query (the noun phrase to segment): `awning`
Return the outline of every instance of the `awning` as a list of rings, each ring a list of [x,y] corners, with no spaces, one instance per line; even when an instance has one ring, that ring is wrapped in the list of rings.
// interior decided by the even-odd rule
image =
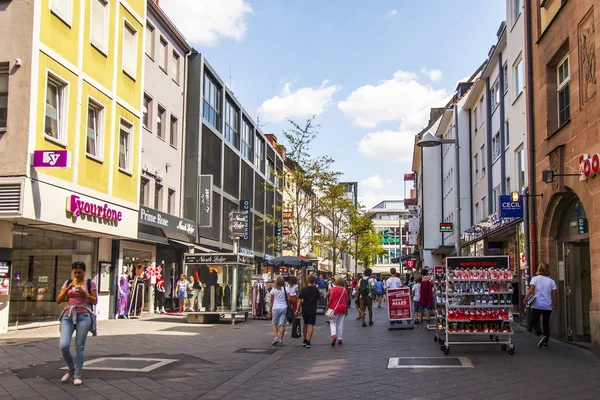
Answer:
[[[455,252],[455,246],[444,245],[440,245],[432,251],[432,254],[438,255],[442,255],[446,256],[451,254]]]
[[[170,243],[174,243],[178,245],[184,246],[190,249],[192,249],[192,248],[201,252],[208,253],[215,253],[215,251],[198,245],[193,243],[187,242],[182,241],[173,239],[169,239],[168,242]]]
[[[168,239],[165,237],[143,232],[138,232],[138,239],[145,241],[161,244],[168,244]]]

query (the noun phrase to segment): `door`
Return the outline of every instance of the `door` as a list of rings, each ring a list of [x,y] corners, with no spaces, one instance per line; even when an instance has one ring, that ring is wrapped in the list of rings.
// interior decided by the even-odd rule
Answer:
[[[563,243],[562,249],[564,262],[562,267],[559,262],[558,279],[560,288],[561,296],[561,318],[565,323],[565,335],[567,340],[575,342],[589,342],[591,338],[590,333],[590,328],[589,307],[591,299],[591,271],[589,247],[589,239]]]

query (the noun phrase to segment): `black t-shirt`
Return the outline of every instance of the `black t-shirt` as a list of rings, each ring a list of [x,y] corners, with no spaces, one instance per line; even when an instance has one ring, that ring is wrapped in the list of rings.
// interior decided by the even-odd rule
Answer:
[[[302,301],[302,314],[308,315],[317,314],[317,303],[321,296],[319,289],[315,286],[307,286],[302,288],[298,296]]]

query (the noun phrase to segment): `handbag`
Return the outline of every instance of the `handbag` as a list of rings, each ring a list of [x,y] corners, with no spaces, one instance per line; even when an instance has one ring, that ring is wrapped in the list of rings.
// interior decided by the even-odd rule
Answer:
[[[531,307],[534,303],[537,297],[536,293],[534,292],[526,301],[526,305],[527,307]]]
[[[325,312],[325,316],[328,318],[333,318],[335,314],[335,310],[340,303],[342,295],[341,293],[340,296],[336,305],[334,308],[330,308]]]
[[[287,296],[287,293],[284,284],[284,292],[287,306],[286,315],[286,319],[288,323],[292,323],[292,322],[294,319],[294,315],[293,311],[290,306],[289,303]]]

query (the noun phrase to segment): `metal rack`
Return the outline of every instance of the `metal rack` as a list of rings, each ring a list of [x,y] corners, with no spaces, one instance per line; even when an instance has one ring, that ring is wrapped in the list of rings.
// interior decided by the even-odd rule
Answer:
[[[445,288],[445,339],[441,339],[437,329],[435,339],[440,345],[441,350],[448,356],[452,345],[474,345],[491,344],[500,345],[502,350],[507,350],[510,355],[514,355],[515,347],[512,343],[513,328],[512,301],[512,274],[509,267],[509,256],[484,256],[482,257],[448,257],[447,262]],[[457,340],[458,337],[464,337],[472,340]],[[484,337],[489,337],[489,341],[480,339]]]
[[[433,294],[434,298],[435,326],[428,325],[426,329],[435,331],[434,341],[443,346],[445,342],[446,324],[446,314],[447,294],[446,277],[445,268],[442,266],[434,266],[434,283],[433,288],[434,292]]]

